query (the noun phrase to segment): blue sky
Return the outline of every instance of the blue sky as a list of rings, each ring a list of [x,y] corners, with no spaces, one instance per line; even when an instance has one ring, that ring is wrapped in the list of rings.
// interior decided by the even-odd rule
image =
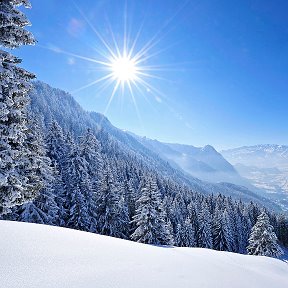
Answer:
[[[13,52],[23,58],[23,66],[37,74],[38,79],[44,81],[53,86],[70,92],[85,109],[104,113],[115,126],[138,134],[168,142],[184,143],[199,146],[210,144],[219,149],[264,143],[288,144],[288,84],[288,20],[287,16],[288,2],[284,0],[234,0],[203,0],[199,1],[161,0],[113,0],[107,1],[83,0],[79,1],[63,0],[32,0],[33,9],[25,11],[32,23],[30,29],[38,40],[36,47],[25,47]],[[113,83],[106,90],[101,90],[101,82],[79,91],[80,88],[104,76],[103,66],[83,59],[83,57],[102,61],[104,56],[109,54],[99,35],[114,49],[111,30],[117,43],[122,47],[124,36],[126,22],[127,42],[131,44],[141,28],[135,47],[135,52],[140,51],[151,40],[155,45],[142,57],[149,57],[141,65],[158,68],[152,72],[155,78],[143,77],[150,87],[142,86],[139,92],[134,86],[133,91],[137,109],[128,89],[116,92],[108,110],[107,105],[113,89]]]

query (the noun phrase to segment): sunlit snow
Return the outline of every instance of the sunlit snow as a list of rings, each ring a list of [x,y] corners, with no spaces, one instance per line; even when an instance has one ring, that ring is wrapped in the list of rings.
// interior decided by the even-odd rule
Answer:
[[[0,221],[1,246],[0,253],[0,271],[1,287],[10,288],[40,288],[52,287],[87,288],[103,287],[124,288],[154,288],[170,288],[198,287],[205,288],[235,288],[251,287],[255,288],[288,287],[288,266],[286,262],[267,257],[243,255],[198,248],[170,248],[151,246],[99,235],[62,228],[34,224]]]

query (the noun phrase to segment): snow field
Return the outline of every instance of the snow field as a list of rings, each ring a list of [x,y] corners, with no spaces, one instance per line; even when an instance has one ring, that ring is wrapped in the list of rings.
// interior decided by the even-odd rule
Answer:
[[[9,288],[44,288],[49,287],[58,288],[93,288],[97,287],[120,288],[154,288],[175,288],[193,287],[210,288],[244,288],[280,288],[288,287],[288,264],[283,261],[271,258],[259,256],[250,256],[198,248],[189,248],[157,247],[109,237],[57,227],[34,224],[0,221],[0,276],[2,287]]]

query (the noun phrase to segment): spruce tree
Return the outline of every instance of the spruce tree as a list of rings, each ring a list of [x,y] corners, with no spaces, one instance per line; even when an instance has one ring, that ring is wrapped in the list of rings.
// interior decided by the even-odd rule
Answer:
[[[198,247],[206,248],[210,248],[211,249],[213,245],[212,244],[212,221],[208,206],[206,202],[204,200],[204,203],[202,203],[202,207],[201,211],[199,215],[199,221],[198,240]]]
[[[104,168],[104,173],[99,188],[97,192],[95,205],[96,209],[97,221],[97,232],[102,233],[100,234],[126,239],[128,231],[129,219],[127,205],[124,200],[124,192],[121,187],[116,183],[115,178],[113,174],[109,165]]]
[[[166,216],[162,205],[158,187],[155,180],[149,177],[145,185],[141,190],[142,194],[136,203],[137,208],[136,210],[136,214],[133,218],[133,222],[135,222],[137,227],[133,234],[131,235],[131,239],[138,242],[149,244],[164,245],[168,245],[172,243],[172,236],[167,225],[165,221]]]
[[[28,175],[33,175],[29,177],[30,185],[39,185],[39,182],[43,184],[38,196],[32,202],[24,203],[23,205],[16,208],[18,215],[17,220],[20,221],[44,224],[57,224],[58,207],[55,201],[55,188],[56,190],[54,175],[55,177],[55,172],[51,165],[51,161],[46,155],[46,149],[44,149],[43,137],[41,129],[36,118],[31,114],[29,117],[29,131],[25,145],[29,146],[31,152],[27,158],[28,161],[25,166]]]
[[[173,229],[176,235],[178,229],[178,224],[183,225],[185,220],[188,216],[187,209],[187,207],[183,198],[183,196],[181,193],[177,193],[175,197],[168,200],[167,197],[165,202],[166,206],[167,214],[171,222]]]
[[[283,245],[288,246],[288,221],[287,217],[283,214],[279,214],[277,218],[278,225],[277,226],[278,233],[277,233],[279,240]]]
[[[50,159],[46,155],[46,150],[44,144],[42,132],[37,119],[31,112],[29,115],[27,123],[26,140],[24,144],[26,151],[26,156],[23,162],[22,167],[23,171],[27,176],[28,181],[26,183],[27,189],[36,190],[40,190],[44,188],[48,184],[53,182],[53,173],[51,167],[51,163]],[[27,200],[32,200],[35,197],[29,198],[27,196]]]
[[[196,246],[195,237],[195,232],[193,227],[189,218],[187,218],[184,222],[182,226],[179,223],[177,226],[175,241],[175,245],[179,247],[194,247]]]
[[[65,162],[67,159],[69,152],[67,147],[62,129],[56,121],[52,120],[48,128],[47,134],[45,138],[45,142],[47,150],[47,156],[50,158],[54,172],[54,182],[53,184],[55,192],[55,199],[58,209],[58,225],[65,227],[69,212],[66,206],[66,197],[64,180],[65,168]]]
[[[74,229],[86,231],[89,231],[90,227],[90,220],[88,214],[88,207],[87,202],[83,194],[81,184],[76,183],[73,187],[73,191],[71,190],[70,189],[69,210],[69,217],[67,222],[67,226]]]
[[[91,216],[89,212],[89,203],[91,192],[91,188],[90,179],[87,170],[87,163],[83,157],[81,157],[79,150],[74,144],[72,150],[67,157],[66,161],[64,166],[66,167],[65,172],[63,172],[63,180],[64,178],[66,196],[65,199],[65,208],[67,209],[68,213],[66,221],[68,227],[76,229],[85,231],[89,231],[90,227],[91,220]]]
[[[48,128],[48,132],[46,138],[47,153],[52,162],[53,166],[57,168],[60,172],[63,168],[63,166],[65,161],[65,157],[66,157],[68,153],[62,129],[54,119],[50,124]]]
[[[34,198],[37,194],[41,187],[41,183],[38,185],[30,185],[30,180],[33,175],[31,170],[28,175],[24,168],[27,163],[27,159],[31,154],[30,147],[24,144],[27,138],[27,106],[29,102],[29,98],[27,94],[31,88],[30,80],[36,76],[17,66],[22,60],[1,49],[1,47],[12,49],[20,47],[22,45],[33,45],[35,41],[31,33],[25,30],[26,26],[31,24],[24,14],[16,8],[22,5],[30,9],[30,1],[22,0],[1,0],[0,3],[0,133],[1,137],[0,142],[0,206],[0,215],[9,212],[11,207],[22,204]]]
[[[268,215],[264,211],[258,216],[256,224],[253,227],[249,239],[249,244],[247,248],[248,254],[253,255],[259,255],[273,257],[278,257],[284,253],[277,242],[277,237],[273,230],[273,226],[270,223]]]
[[[232,232],[231,226],[229,222],[229,216],[226,209],[225,209],[223,213],[219,208],[216,211],[213,228],[213,249],[221,251],[232,251],[232,242],[233,240],[231,234],[231,230]]]
[[[188,217],[190,220],[192,229],[195,231],[194,235],[194,239],[197,246],[198,246],[198,242],[197,233],[198,235],[197,231],[199,231],[199,220],[198,218],[199,214],[197,205],[196,201],[192,200],[187,207]],[[184,226],[186,226],[185,224]]]
[[[80,146],[80,154],[83,159],[87,162],[87,171],[89,175],[91,184],[91,188],[93,191],[93,195],[90,196],[94,199],[94,200],[89,201],[91,205],[94,202],[96,194],[99,189],[103,176],[103,160],[101,154],[101,149],[99,141],[97,140],[95,136],[90,129],[87,129],[87,131],[84,136],[81,137]]]
[[[97,178],[99,172],[102,171],[103,167],[103,160],[101,156],[101,147],[99,142],[96,138],[94,134],[92,133],[91,129],[87,129],[86,133],[81,137],[80,146],[81,156],[86,160],[89,165],[88,166],[88,172],[93,178]],[[96,182],[99,179],[95,179]]]

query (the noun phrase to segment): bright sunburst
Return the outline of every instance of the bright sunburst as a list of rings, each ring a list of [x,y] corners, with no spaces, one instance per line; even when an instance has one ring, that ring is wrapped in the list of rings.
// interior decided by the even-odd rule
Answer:
[[[152,48],[154,48],[165,35],[163,30],[173,19],[180,10],[175,13],[175,15],[166,21],[164,26],[153,35],[140,49],[136,49],[143,25],[139,29],[134,38],[127,34],[126,11],[124,14],[124,29],[123,38],[121,44],[117,41],[109,23],[107,26],[110,30],[111,35],[110,39],[105,39],[103,36],[90,21],[77,5],[74,4],[85,21],[94,33],[102,45],[102,49],[96,51],[100,57],[98,58],[83,56],[64,51],[58,48],[49,48],[56,52],[61,53],[90,62],[95,64],[95,70],[103,71],[103,76],[98,78],[73,92],[75,93],[97,84],[97,94],[111,87],[109,98],[104,114],[108,111],[109,107],[115,96],[119,91],[122,96],[130,94],[140,121],[136,98],[136,94],[144,97],[147,102],[151,105],[150,100],[147,94],[151,95],[158,102],[162,102],[164,95],[151,84],[151,79],[164,79],[156,75],[152,72],[163,70],[167,70],[167,64],[165,69],[160,66],[146,65],[152,57],[160,53],[165,49],[152,53]]]
[[[125,55],[120,57],[112,60],[111,67],[112,73],[116,80],[123,82],[136,80],[138,72],[137,65],[134,60]]]

